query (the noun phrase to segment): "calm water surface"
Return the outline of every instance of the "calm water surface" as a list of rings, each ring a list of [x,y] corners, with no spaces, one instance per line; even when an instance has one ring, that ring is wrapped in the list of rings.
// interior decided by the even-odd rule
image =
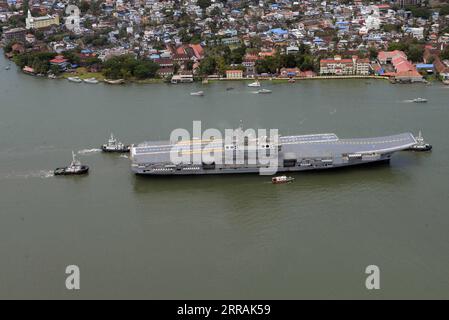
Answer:
[[[264,87],[274,90],[271,95],[257,95],[242,82],[170,86],[165,84],[113,86],[80,84],[34,78],[3,67],[8,63],[1,57],[0,66],[0,298],[288,298],[449,298],[449,145],[449,88],[437,83],[430,85],[393,85],[383,81],[301,81],[294,84],[263,83]],[[104,155],[96,150],[107,138],[111,131],[126,142],[139,142],[150,139],[166,139],[174,128],[191,128],[193,120],[203,120],[203,128],[235,128],[241,118],[249,128],[278,128],[283,135],[334,132],[341,137],[364,137],[422,130],[426,139],[434,145],[434,152],[427,154],[401,152],[395,155],[390,165],[321,172],[295,174],[295,184],[273,186],[267,177],[254,175],[203,177],[141,178],[131,174],[129,159],[116,155]],[[50,170],[69,163],[72,149],[79,153],[79,158],[93,169],[87,177],[53,177]],[[77,264],[81,270],[81,291],[71,293],[65,289],[65,266]],[[365,267],[372,263],[381,268],[381,290],[374,292],[365,290]],[[418,97],[429,98],[428,104],[416,104],[406,101]],[[190,97],[189,92],[204,89],[206,97]]]

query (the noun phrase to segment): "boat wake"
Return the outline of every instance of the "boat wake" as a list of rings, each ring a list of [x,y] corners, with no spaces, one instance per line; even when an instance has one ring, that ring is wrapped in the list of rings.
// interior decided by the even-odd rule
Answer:
[[[400,102],[405,103],[413,103],[413,100],[407,99],[409,100],[403,100]]]
[[[125,154],[122,154],[118,157],[122,158],[129,159],[129,156]]]
[[[54,172],[51,170],[35,170],[37,171],[21,172],[14,172],[7,174],[2,178],[7,179],[22,179],[35,178],[39,178],[43,179],[50,178],[54,176]]]
[[[78,154],[85,154],[96,153],[101,152],[101,149],[93,148],[95,149],[86,149],[80,150],[79,149]]]

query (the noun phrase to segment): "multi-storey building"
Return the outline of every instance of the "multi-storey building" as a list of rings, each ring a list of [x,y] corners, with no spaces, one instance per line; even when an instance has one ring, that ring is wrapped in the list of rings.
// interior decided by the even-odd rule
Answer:
[[[26,29],[39,29],[46,28],[53,25],[59,25],[59,17],[57,14],[53,15],[48,15],[40,17],[34,17],[32,16],[30,11],[28,11],[28,14],[26,20]]]
[[[370,63],[368,59],[361,59],[356,56],[353,56],[352,59],[343,59],[339,56],[335,56],[334,59],[324,59],[320,61],[320,74],[323,75],[369,75],[371,68]]]

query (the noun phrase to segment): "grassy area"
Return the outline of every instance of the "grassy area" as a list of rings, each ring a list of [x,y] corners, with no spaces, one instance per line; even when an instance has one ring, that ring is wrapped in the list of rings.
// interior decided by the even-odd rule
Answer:
[[[67,72],[62,74],[63,79],[64,78],[73,77],[78,77],[82,79],[92,78],[96,78],[97,80],[102,81],[106,78],[105,77],[102,73],[98,72],[97,73],[89,72],[85,68],[81,67],[76,69],[76,72],[72,73]],[[164,79],[145,79],[141,80],[135,79],[130,79],[126,81],[129,82],[141,84],[145,84],[162,83]]]
[[[86,68],[77,68],[75,73],[63,73],[63,78],[74,77],[76,76],[82,79],[92,78],[96,78],[96,79],[101,81],[105,78],[103,74],[99,72],[96,73],[90,72],[87,71]]]
[[[151,79],[147,79],[141,80],[134,79],[130,80],[130,82],[134,82],[140,84],[150,84],[159,83],[163,83],[164,81],[163,79],[155,78]]]

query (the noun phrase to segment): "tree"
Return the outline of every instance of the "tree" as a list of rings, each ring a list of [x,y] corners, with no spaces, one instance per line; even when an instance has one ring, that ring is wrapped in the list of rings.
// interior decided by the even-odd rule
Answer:
[[[378,55],[378,51],[375,47],[371,46],[371,48],[370,46],[368,50],[369,52],[369,56],[371,60],[375,60],[376,59]]]
[[[133,71],[133,75],[138,79],[154,78],[159,67],[157,64],[152,61],[139,61],[139,62],[135,67]]]
[[[198,0],[197,3],[197,4],[200,8],[204,10],[205,9],[211,5],[211,0]]]
[[[439,13],[442,16],[449,15],[449,5],[445,5],[441,7]]]
[[[409,59],[414,62],[420,62],[423,60],[423,56],[424,50],[423,46],[422,46],[418,44],[411,44],[406,52],[408,59]]]
[[[142,60],[137,60],[134,56],[130,55],[123,55],[121,56],[117,56],[110,59],[105,62],[103,68],[103,73],[107,78],[116,79],[122,78],[127,79],[134,77],[138,79],[142,79],[151,78],[155,76],[159,66],[152,61]]]
[[[210,56],[208,56],[201,60],[201,61],[199,69],[200,69],[200,73],[203,75],[209,75],[214,74],[217,66],[217,64],[214,57]]]
[[[82,0],[79,5],[79,10],[80,8],[81,13],[85,14],[91,7],[91,5],[88,1]]]

